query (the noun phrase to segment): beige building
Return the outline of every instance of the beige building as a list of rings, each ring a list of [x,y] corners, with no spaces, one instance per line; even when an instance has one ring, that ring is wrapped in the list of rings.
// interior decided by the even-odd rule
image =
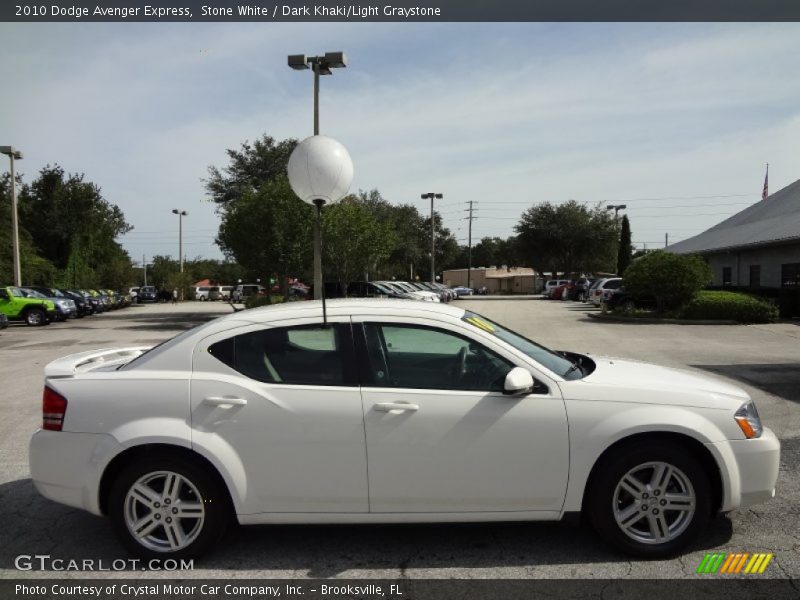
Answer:
[[[509,268],[505,267],[477,267],[471,269],[470,283],[469,287],[476,289],[485,286],[491,294],[531,294],[540,292],[542,287],[542,280],[532,268],[520,267]],[[445,285],[452,286],[467,286],[467,269],[444,270],[443,275]]]

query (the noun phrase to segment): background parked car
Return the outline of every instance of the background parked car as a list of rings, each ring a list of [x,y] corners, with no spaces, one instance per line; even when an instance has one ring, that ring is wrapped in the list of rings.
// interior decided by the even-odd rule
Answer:
[[[570,281],[562,278],[557,280],[554,279],[546,281],[542,295],[547,298],[550,298],[554,289],[560,286],[564,285]]]
[[[234,302],[243,302],[248,297],[252,295],[257,295],[264,296],[267,292],[264,286],[257,284],[238,284],[234,290],[232,296]]]
[[[211,286],[196,286],[195,289],[195,295],[194,299],[201,301],[206,301],[210,300],[209,294],[212,288]]]
[[[26,296],[19,287],[11,286],[6,287],[0,287],[0,310],[10,321],[23,321],[30,326],[36,326],[48,324],[56,317],[56,305],[50,300]]]
[[[55,305],[56,311],[55,319],[59,321],[64,321],[69,318],[77,316],[77,308],[73,300],[62,296],[52,296],[27,287],[18,288],[22,294],[27,297],[44,299],[49,300]]]
[[[651,310],[656,308],[656,302],[655,298],[651,297],[634,296],[626,291],[624,287],[620,287],[612,292],[605,301],[606,306],[608,310],[627,312],[632,310],[641,309]]]
[[[596,278],[591,278],[581,277],[575,281],[570,291],[569,298],[571,300],[575,300],[581,302],[585,301],[588,297],[589,290],[591,286],[596,280]]]
[[[622,286],[622,278],[605,278],[600,280],[592,290],[589,300],[594,306],[600,306],[603,301],[610,296],[613,291]]]
[[[220,299],[224,301],[229,301],[232,293],[234,289],[234,286],[220,286],[219,290],[220,292]]]
[[[78,290],[62,290],[66,295],[73,299],[76,304],[79,317],[88,316],[96,313],[96,304],[93,304],[88,297]]]
[[[0,330],[5,329],[9,326],[9,322],[8,318],[4,313],[0,312]]]
[[[140,287],[133,287],[129,288],[128,293],[133,301],[135,301],[138,293],[140,289]]]
[[[139,289],[137,296],[137,303],[152,302],[157,302],[157,292],[154,286],[144,286]]]
[[[473,295],[474,290],[465,286],[457,286],[452,288],[456,293],[458,297]]]
[[[552,289],[550,299],[557,300],[565,300],[569,298],[569,293],[572,287],[572,282],[568,281]]]

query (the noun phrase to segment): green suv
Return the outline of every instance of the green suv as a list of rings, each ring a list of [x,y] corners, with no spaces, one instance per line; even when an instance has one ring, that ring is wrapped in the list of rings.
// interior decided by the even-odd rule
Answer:
[[[28,325],[35,326],[47,324],[56,317],[56,308],[54,303],[50,300],[38,298],[26,297],[19,288],[11,286],[0,287],[0,313],[5,314],[10,321],[25,321]]]

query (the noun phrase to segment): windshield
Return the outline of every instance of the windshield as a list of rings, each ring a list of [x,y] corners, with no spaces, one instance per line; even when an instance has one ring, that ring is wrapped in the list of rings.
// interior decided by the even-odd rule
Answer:
[[[580,379],[583,375],[582,370],[573,368],[573,363],[559,354],[516,333],[503,327],[496,323],[478,314],[466,311],[461,320],[497,337],[522,352],[553,372],[567,379]]]
[[[21,295],[28,297],[42,298],[43,299],[48,297],[43,294],[31,289],[25,288],[21,288]]]

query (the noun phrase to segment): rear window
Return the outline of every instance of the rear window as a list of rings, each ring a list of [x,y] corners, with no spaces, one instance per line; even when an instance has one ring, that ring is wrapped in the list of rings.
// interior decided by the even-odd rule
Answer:
[[[318,325],[289,328],[271,328],[239,335],[216,343],[209,347],[208,352],[223,363],[249,378],[266,383],[305,385],[340,386],[356,385],[357,381],[349,325],[336,324],[331,326]]]

